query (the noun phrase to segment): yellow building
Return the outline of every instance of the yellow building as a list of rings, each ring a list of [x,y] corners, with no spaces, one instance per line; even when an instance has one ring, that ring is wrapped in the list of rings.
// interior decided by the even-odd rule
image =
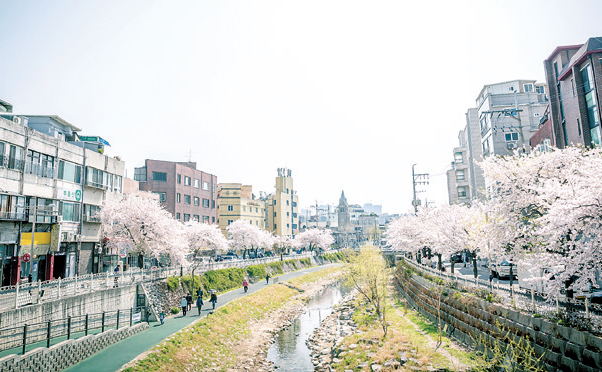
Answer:
[[[269,195],[264,198],[266,205],[266,218],[267,222],[266,230],[280,236],[293,236],[297,235],[299,231],[298,224],[298,197],[293,185],[293,179],[291,175],[291,170],[284,168],[278,168],[278,177],[276,177],[276,189],[274,194]]]
[[[239,183],[220,183],[218,186],[218,220],[220,228],[226,237],[229,235],[226,229],[229,224],[239,219],[243,219],[260,228],[265,230],[265,202],[254,197],[251,185],[243,185]]]

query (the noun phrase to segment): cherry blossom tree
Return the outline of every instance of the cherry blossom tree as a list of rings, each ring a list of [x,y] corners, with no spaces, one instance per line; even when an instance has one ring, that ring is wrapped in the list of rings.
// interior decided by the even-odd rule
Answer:
[[[219,228],[219,226],[205,223],[201,223],[194,221],[190,221],[185,225],[185,229],[188,245],[192,254],[195,258],[201,256],[203,252],[212,251],[216,256],[219,252],[228,250],[228,242]]]
[[[332,231],[328,229],[322,230],[314,228],[315,229],[309,229],[303,232],[296,236],[293,244],[299,248],[303,248],[307,247],[311,252],[317,248],[324,250],[328,250],[333,243],[334,243],[334,239],[332,235]]]
[[[267,238],[263,235],[263,231],[254,225],[243,219],[239,219],[230,224],[227,228],[230,238],[229,244],[232,249],[243,252],[243,258],[246,258],[248,251],[260,247],[267,242]]]
[[[182,224],[172,218],[171,214],[161,207],[158,201],[141,194],[131,194],[121,200],[116,199],[105,202],[99,214],[101,220],[103,235],[108,240],[107,246],[125,253],[131,252],[148,255],[158,259],[168,255],[171,261],[183,265],[187,264],[188,245]]]

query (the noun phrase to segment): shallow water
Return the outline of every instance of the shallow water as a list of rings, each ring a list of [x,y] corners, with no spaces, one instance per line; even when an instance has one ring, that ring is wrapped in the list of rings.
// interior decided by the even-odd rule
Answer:
[[[309,337],[320,324],[322,320],[332,313],[334,304],[335,306],[349,290],[341,285],[335,285],[326,288],[321,291],[309,301],[304,312],[300,317],[293,320],[291,326],[281,331],[277,336],[275,341],[268,350],[267,359],[273,362],[279,371],[314,371],[314,367],[311,362],[310,351],[305,343]]]

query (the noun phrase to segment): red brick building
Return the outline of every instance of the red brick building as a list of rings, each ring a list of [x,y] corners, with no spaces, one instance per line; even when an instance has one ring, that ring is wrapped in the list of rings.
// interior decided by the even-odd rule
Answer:
[[[196,162],[175,162],[145,159],[145,167],[135,168],[134,180],[139,181],[140,190],[157,193],[164,208],[173,214],[176,219],[182,222],[193,220],[209,223],[217,223],[218,214],[216,201],[217,197],[217,176],[196,169]]]
[[[547,83],[550,94],[550,117],[553,134],[553,143],[560,148],[572,145],[601,146],[600,117],[600,100],[602,93],[602,67],[601,63],[602,53],[602,37],[595,37],[587,40],[586,44],[557,47],[544,62]]]

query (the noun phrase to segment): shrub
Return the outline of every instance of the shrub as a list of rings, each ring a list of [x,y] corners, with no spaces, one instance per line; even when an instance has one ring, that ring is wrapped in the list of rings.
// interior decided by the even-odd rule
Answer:
[[[173,277],[168,277],[167,282],[168,289],[171,291],[175,291],[178,287],[180,283],[178,277],[175,277],[171,276]]]
[[[282,262],[280,261],[275,261],[277,262],[273,262],[266,264],[266,266],[272,269],[272,272],[281,273],[279,274],[283,273],[282,264]],[[291,261],[286,261],[289,262]]]
[[[247,267],[246,270],[249,277],[265,277],[266,273],[265,266],[263,265],[253,265]]]
[[[180,308],[178,307],[172,307],[170,311],[171,311],[172,314],[178,314],[180,312]]]
[[[192,280],[191,275],[186,275],[188,276],[182,276],[180,280],[182,284],[183,289],[187,292],[191,292],[191,288]],[[201,285],[201,276],[203,275],[195,275],[194,280],[194,284],[195,292]]]

